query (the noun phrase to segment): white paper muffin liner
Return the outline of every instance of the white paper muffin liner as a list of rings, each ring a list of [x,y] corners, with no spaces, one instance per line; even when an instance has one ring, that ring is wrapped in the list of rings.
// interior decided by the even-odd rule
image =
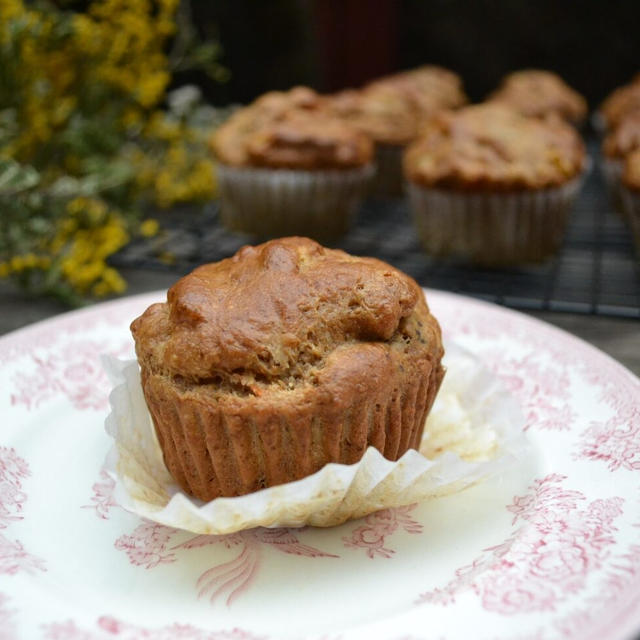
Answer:
[[[458,492],[504,470],[527,455],[529,448],[523,431],[524,419],[516,401],[504,391],[494,376],[473,356],[455,345],[448,345],[445,361],[448,371],[427,422],[421,449],[432,460],[411,449],[397,463],[387,460],[371,446],[358,463],[351,465],[329,464],[314,474],[300,480],[232,498],[218,498],[206,504],[181,492],[166,468],[142,391],[137,362],[104,358],[104,365],[115,387],[110,396],[111,412],[105,422],[107,433],[115,440],[105,463],[106,472],[115,480],[115,499],[124,509],[161,524],[203,534],[225,534],[258,526],[270,527],[333,526],[384,508],[403,505]]]
[[[632,190],[620,183],[619,191],[622,209],[625,219],[631,230],[633,237],[637,256],[640,258],[640,192]]]
[[[322,240],[338,237],[350,229],[375,171],[374,165],[342,170],[299,170],[256,168],[240,168],[217,164],[217,175],[221,209],[221,220],[227,228],[265,238],[292,235],[302,235]]]
[[[530,262],[540,262],[556,253],[562,242],[571,210],[589,167],[583,174],[558,187],[514,193],[461,193],[422,186],[409,182],[409,197],[413,220],[423,245],[428,253],[435,256],[453,256],[467,259],[475,263],[490,266],[507,265]]]

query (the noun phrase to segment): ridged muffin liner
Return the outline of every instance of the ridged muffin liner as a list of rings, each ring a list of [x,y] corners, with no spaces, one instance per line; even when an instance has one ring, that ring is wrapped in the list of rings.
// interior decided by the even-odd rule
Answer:
[[[323,240],[339,237],[351,228],[375,170],[373,165],[341,170],[299,170],[233,167],[218,163],[216,168],[221,209],[221,221],[227,228],[265,238],[293,235],[301,235]]]
[[[581,187],[585,173],[558,187],[510,193],[467,193],[426,187],[409,182],[409,197],[413,220],[423,246],[430,255],[441,257],[453,256],[486,266],[504,266],[532,262],[540,262],[554,255],[561,246],[570,213]]]
[[[406,145],[380,143],[376,143],[375,154],[376,173],[372,182],[371,193],[374,196],[384,198],[396,198],[403,195],[405,187],[405,180],[403,172],[403,156],[406,149]]]
[[[620,186],[620,196],[622,208],[625,219],[631,230],[635,246],[636,254],[640,259],[640,192],[632,190],[627,187],[622,183]]]
[[[105,462],[105,469],[115,482],[115,499],[124,509],[161,524],[203,534],[225,534],[258,526],[270,527],[331,526],[383,509],[456,493],[506,469],[529,455],[529,447],[523,431],[524,419],[516,401],[506,393],[493,375],[473,356],[455,345],[448,345],[445,360],[447,374],[427,420],[420,447],[425,456],[411,448],[396,463],[386,459],[373,447],[369,447],[359,462],[350,465],[330,463],[315,473],[302,479],[233,498],[218,498],[206,503],[190,497],[180,490],[166,467],[142,390],[138,362],[104,358],[105,367],[115,386],[110,396],[111,411],[104,426],[114,442]]]

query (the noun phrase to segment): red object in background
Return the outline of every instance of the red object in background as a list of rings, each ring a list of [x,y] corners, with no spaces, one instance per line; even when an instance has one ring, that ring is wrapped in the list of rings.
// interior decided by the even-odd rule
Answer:
[[[313,8],[320,52],[320,60],[323,91],[331,91],[358,86],[368,81],[396,70],[397,66],[398,20],[399,4],[393,0],[315,0]]]

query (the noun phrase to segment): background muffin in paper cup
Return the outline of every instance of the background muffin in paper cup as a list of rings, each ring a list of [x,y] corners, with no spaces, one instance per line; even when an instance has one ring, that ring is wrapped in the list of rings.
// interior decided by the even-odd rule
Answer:
[[[407,149],[404,166],[409,185],[409,196],[413,219],[423,245],[431,255],[464,257],[478,264],[493,266],[542,261],[555,253],[561,245],[569,215],[588,167],[584,145],[575,129],[555,115],[542,119],[525,116],[498,103],[494,102],[466,107],[458,111],[438,114],[423,130],[422,137]]]
[[[239,110],[216,131],[211,144],[218,161],[217,171],[221,208],[221,220],[227,228],[264,238],[285,235],[306,235],[323,239],[335,238],[346,232],[352,224],[375,170],[373,164],[373,145],[368,136],[330,114],[324,106],[326,100],[310,89],[299,86],[287,92],[268,92],[250,105]]]
[[[516,401],[504,391],[493,375],[473,356],[451,343],[444,358],[448,371],[426,425],[420,451],[410,450],[395,463],[387,460],[371,446],[359,462],[351,465],[329,464],[307,478],[233,498],[220,498],[204,503],[181,492],[166,468],[142,391],[137,363],[105,358],[104,364],[115,387],[110,396],[111,412],[106,421],[106,428],[114,443],[105,463],[106,470],[116,483],[115,499],[124,509],[161,524],[204,534],[225,534],[258,526],[272,527],[331,526],[386,508],[456,493],[502,471],[527,455],[528,445],[523,432],[524,420]]]
[[[622,191],[625,187],[623,183],[623,174],[626,170],[625,166],[628,158],[635,151],[640,148],[640,111],[635,111],[624,116],[617,125],[609,131],[602,144],[603,157],[602,164],[602,169],[609,192],[616,210],[624,214],[625,210],[622,201]]]

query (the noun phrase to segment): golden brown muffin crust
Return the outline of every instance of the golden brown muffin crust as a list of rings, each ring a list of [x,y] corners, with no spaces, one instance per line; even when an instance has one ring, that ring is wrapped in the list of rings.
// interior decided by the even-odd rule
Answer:
[[[267,383],[294,376],[310,362],[328,358],[337,348],[371,342],[391,341],[410,315],[426,324],[431,322],[421,289],[412,279],[387,264],[372,258],[356,258],[338,250],[325,249],[313,241],[302,238],[284,238],[253,247],[246,246],[229,259],[200,267],[176,283],[168,292],[167,303],[153,305],[131,325],[139,358],[153,370],[194,381],[239,374]],[[440,347],[436,338],[437,329],[433,328],[426,338],[435,353]]]
[[[586,100],[577,92],[564,82],[562,78],[553,72],[542,70],[522,70],[511,73],[504,78],[496,91],[489,96],[489,100],[498,102],[515,109],[524,115],[535,117],[544,117],[550,114],[555,114],[573,123],[579,123],[585,119],[588,110]]]
[[[196,269],[169,290],[166,303],[152,305],[131,326],[141,370],[142,387],[169,470],[182,489],[202,499],[239,495],[303,477],[331,462],[351,464],[359,460],[370,445],[376,447],[387,459],[396,460],[409,448],[419,447],[426,417],[445,373],[441,362],[443,351],[439,325],[429,311],[422,291],[412,279],[377,259],[352,257],[341,251],[326,249],[306,238],[284,238],[253,247],[244,247],[234,257]]]
[[[420,115],[417,105],[391,86],[383,85],[373,85],[361,90],[346,90],[329,97],[328,107],[333,114],[372,138],[377,143],[396,145],[403,145],[415,138],[420,120]]]
[[[271,92],[262,96],[249,106],[241,109],[219,128],[212,140],[213,150],[221,162],[233,166],[262,167],[309,170],[316,169],[345,169],[363,166],[370,163],[373,151],[372,143],[366,135],[329,114],[326,110],[326,100],[314,91],[305,87],[298,87],[286,92]]]
[[[603,152],[608,156],[614,158],[621,158],[625,156],[636,149],[640,148],[640,110],[628,113],[608,134],[603,143]]]
[[[405,173],[411,181],[425,186],[459,190],[497,190],[504,191],[546,188],[563,184],[581,172],[585,162],[585,150],[581,139],[573,127],[560,119],[551,117],[543,120],[523,116],[515,111],[494,103],[486,103],[467,107],[455,112],[443,112],[435,116],[424,129],[420,139],[409,148],[405,156]]]
[[[606,123],[607,127],[612,128],[616,127],[626,115],[634,111],[640,110],[640,74],[637,74],[630,83],[614,90],[605,100],[601,105],[599,110]]]
[[[282,119],[269,125],[258,131],[246,141],[246,150],[248,162],[251,166],[262,167],[300,169],[345,169],[363,166],[370,163],[373,155],[373,144],[370,138],[356,129],[337,119],[320,113],[292,112]]]
[[[400,92],[417,107],[420,118],[424,119],[443,109],[455,109],[469,102],[464,92],[462,80],[457,74],[445,68],[434,65],[425,65],[420,67],[381,78],[369,84],[368,87],[386,86],[391,87]]]
[[[379,79],[358,90],[346,90],[329,97],[328,104],[331,111],[369,136],[377,143],[393,145],[404,145],[414,140],[424,120],[440,110],[459,107],[467,101],[460,78],[454,73],[443,68],[429,65]]]

